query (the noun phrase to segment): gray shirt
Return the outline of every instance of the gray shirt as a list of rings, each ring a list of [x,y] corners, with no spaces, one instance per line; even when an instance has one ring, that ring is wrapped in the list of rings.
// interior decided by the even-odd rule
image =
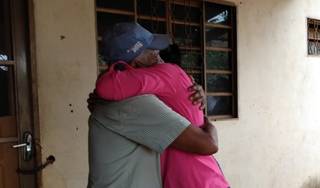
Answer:
[[[94,111],[89,118],[89,179],[88,188],[162,188],[160,169],[160,153],[172,143],[190,123],[188,120],[173,111],[157,98],[152,95],[142,95],[118,102],[98,102]]]

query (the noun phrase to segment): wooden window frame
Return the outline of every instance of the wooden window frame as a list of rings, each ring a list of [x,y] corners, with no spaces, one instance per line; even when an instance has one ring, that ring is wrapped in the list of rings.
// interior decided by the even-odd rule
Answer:
[[[310,42],[315,42],[318,47],[317,46],[319,52],[320,51],[320,19],[310,18],[308,16],[307,21],[307,52],[308,56],[316,57],[320,57],[320,53],[318,52],[318,54],[314,54],[310,53],[309,48]],[[311,25],[313,25],[313,27],[317,26],[317,30],[312,30]]]
[[[200,8],[202,15],[203,20],[199,23],[191,22],[185,22],[176,20],[172,20],[171,4],[180,5],[185,5],[186,1],[184,0],[158,0],[165,3],[166,13],[165,17],[156,17],[152,16],[138,15],[138,11],[137,0],[133,0],[134,2],[134,7],[133,11],[128,11],[116,9],[95,7],[96,13],[103,13],[103,12],[122,15],[133,16],[136,22],[140,19],[154,21],[162,21],[166,22],[166,29],[167,33],[173,36],[172,24],[177,24],[195,26],[200,26],[201,32],[201,47],[179,46],[181,50],[199,50],[201,53],[203,66],[202,70],[185,70],[188,74],[201,73],[203,82],[203,86],[205,90],[207,96],[228,96],[232,97],[232,114],[216,115],[212,116],[208,116],[210,120],[233,119],[238,117],[238,99],[237,76],[237,27],[236,22],[237,10],[235,4],[227,1],[219,0],[207,0],[197,1],[195,0],[187,1],[190,7]],[[231,24],[229,25],[206,23],[205,18],[205,3],[212,3],[220,5],[224,5],[229,7],[231,11]],[[205,28],[213,28],[226,29],[231,30],[231,44],[230,48],[222,48],[206,47],[206,37]],[[231,70],[217,70],[207,69],[206,62],[206,50],[211,51],[219,51],[230,52],[232,53],[230,61],[231,66]],[[231,92],[207,92],[207,81],[206,77],[207,73],[222,74],[226,74],[231,76]],[[107,69],[108,65],[100,65],[98,62],[98,68],[99,72],[103,70]],[[102,38],[101,36],[97,36],[97,43],[101,42]],[[96,23],[98,29],[99,23]],[[205,110],[205,114],[207,114],[207,110]]]

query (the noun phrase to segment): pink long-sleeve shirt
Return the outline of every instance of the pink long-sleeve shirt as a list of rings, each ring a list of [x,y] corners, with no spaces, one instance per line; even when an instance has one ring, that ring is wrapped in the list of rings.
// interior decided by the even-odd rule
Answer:
[[[97,94],[103,99],[116,101],[143,94],[154,94],[161,100],[176,112],[183,116],[196,126],[202,126],[204,115],[199,106],[193,105],[189,98],[190,93],[188,89],[192,84],[191,80],[185,72],[179,67],[170,63],[158,64],[154,66],[146,68],[134,68],[124,62],[117,62],[125,64],[127,70],[121,71],[114,70],[115,63],[111,66],[109,71],[105,73],[97,80],[96,87]],[[161,172],[164,188],[225,188],[229,187],[228,183],[222,173],[217,162],[213,156],[206,156],[188,153],[171,148],[167,148],[161,155]]]

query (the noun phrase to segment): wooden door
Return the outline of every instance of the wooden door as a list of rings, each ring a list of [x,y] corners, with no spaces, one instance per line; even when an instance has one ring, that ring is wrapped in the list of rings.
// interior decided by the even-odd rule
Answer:
[[[36,176],[33,174],[22,174],[17,172],[17,169],[33,169],[35,164],[35,157],[33,139],[29,139],[30,142],[26,145],[18,145],[25,142],[24,136],[28,133],[33,134],[32,105],[31,86],[30,82],[31,74],[29,39],[28,0],[0,0],[0,188],[36,188]],[[14,145],[17,145],[21,147],[13,148]]]

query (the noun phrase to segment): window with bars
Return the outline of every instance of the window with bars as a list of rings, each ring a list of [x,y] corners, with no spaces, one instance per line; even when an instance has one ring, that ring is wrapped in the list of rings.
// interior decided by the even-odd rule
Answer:
[[[0,2],[0,41],[0,87],[1,85],[0,94],[0,118],[4,116],[9,116],[14,115],[14,99],[13,95],[14,87],[14,78],[15,62],[13,56],[12,38],[11,33],[12,33],[11,28],[11,17],[7,17],[10,15],[10,0],[5,0]]]
[[[307,18],[308,30],[308,55],[313,55],[320,56],[320,20],[313,19],[309,18]]]
[[[181,66],[186,72],[194,77],[196,81],[204,87],[207,98],[205,113],[209,116],[211,120],[231,118],[235,118],[238,116],[237,109],[237,69],[236,28],[236,9],[234,5],[228,3],[216,1],[213,2],[209,0],[202,1],[194,0],[96,0],[97,33],[99,57],[98,56],[99,69],[102,71],[107,68],[108,62],[106,62],[100,52],[103,50],[102,39],[102,35],[106,29],[115,23],[133,21],[137,22],[150,31],[154,33],[167,33],[173,38],[173,42],[178,45],[181,52]]]

